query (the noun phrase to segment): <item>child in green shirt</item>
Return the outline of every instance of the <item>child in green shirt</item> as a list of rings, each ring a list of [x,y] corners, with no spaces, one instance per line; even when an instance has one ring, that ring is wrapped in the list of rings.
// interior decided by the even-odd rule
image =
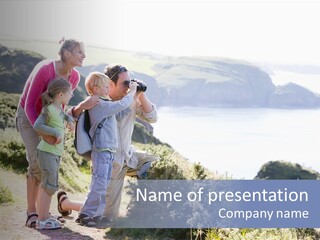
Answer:
[[[72,96],[71,84],[67,81],[63,79],[57,79],[50,83],[47,90],[42,95],[43,106],[42,112],[37,119],[34,125],[34,130],[41,134],[54,136],[56,139],[55,145],[49,144],[42,139],[37,148],[37,159],[41,172],[41,183],[39,188],[37,205],[38,207],[38,219],[36,223],[36,229],[58,229],[62,227],[62,224],[56,219],[50,216],[49,211],[52,195],[59,189],[58,180],[58,174],[61,158],[63,152],[64,146],[65,122],[67,120],[67,125],[70,130],[74,130],[75,127],[73,118],[64,112],[63,107],[68,104],[69,101]]]

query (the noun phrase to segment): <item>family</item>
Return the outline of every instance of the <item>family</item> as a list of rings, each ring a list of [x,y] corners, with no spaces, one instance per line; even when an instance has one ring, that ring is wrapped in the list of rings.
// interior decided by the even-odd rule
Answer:
[[[145,92],[138,87],[140,80],[132,81],[129,71],[122,65],[107,65],[103,73],[93,71],[85,79],[86,90],[89,95],[85,100],[65,111],[65,107],[68,103],[80,81],[80,74],[74,67],[81,67],[86,56],[83,43],[73,39],[62,39],[60,43],[59,60],[44,60],[36,65],[27,80],[17,108],[16,124],[26,148],[26,157],[28,162],[27,177],[27,213],[26,226],[40,230],[61,228],[66,220],[62,217],[52,216],[49,210],[52,197],[57,191],[58,211],[64,216],[70,215],[72,210],[80,212],[76,222],[89,227],[95,227],[101,221],[111,221],[119,216],[121,197],[124,181],[126,175],[135,175],[139,178],[143,177],[157,157],[146,152],[135,149],[131,143],[134,125],[136,117],[149,123],[157,122],[157,114],[156,107],[148,98]],[[90,135],[93,140],[92,163],[92,172],[90,188],[83,203],[74,202],[69,199],[65,191],[59,191],[58,176],[61,157],[64,150],[64,139],[66,128],[74,132],[76,120],[84,110],[89,110],[91,128]]]

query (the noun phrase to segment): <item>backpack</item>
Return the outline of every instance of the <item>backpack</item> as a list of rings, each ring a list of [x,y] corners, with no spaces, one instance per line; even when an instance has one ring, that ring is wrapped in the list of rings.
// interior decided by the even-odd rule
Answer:
[[[76,124],[75,130],[75,134],[74,145],[77,153],[81,156],[87,160],[91,160],[91,155],[93,142],[96,134],[94,132],[94,134],[93,138],[91,138],[89,133],[91,126],[90,121],[89,110],[84,110],[80,115]],[[99,124],[97,128],[101,128],[103,124],[106,119],[103,119]],[[109,101],[110,100],[100,98],[105,101]]]
[[[85,111],[81,113],[76,124],[75,133],[74,145],[77,153],[81,156],[87,160],[91,160],[91,156],[93,139],[92,140],[89,134],[90,128],[90,119],[89,112],[90,111],[86,110]]]

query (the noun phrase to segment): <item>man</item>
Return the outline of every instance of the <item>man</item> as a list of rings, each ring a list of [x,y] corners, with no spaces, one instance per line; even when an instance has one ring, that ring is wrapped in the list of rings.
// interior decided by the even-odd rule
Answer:
[[[147,97],[144,91],[137,91],[134,97],[134,100],[127,115],[117,122],[118,134],[118,148],[114,158],[111,180],[108,189],[107,196],[107,204],[104,215],[107,219],[111,220],[116,217],[118,217],[121,203],[121,198],[125,175],[142,177],[148,169],[152,161],[158,160],[158,157],[152,155],[146,152],[135,149],[131,144],[131,140],[135,121],[137,117],[146,122],[153,123],[157,121],[157,114],[156,107]],[[115,101],[123,98],[128,92],[131,79],[129,72],[123,65],[110,65],[105,68],[105,74],[111,79],[111,83],[109,87],[109,95],[110,99]],[[65,192],[62,191],[58,193],[58,209],[61,214],[65,216],[71,214],[71,210],[79,211],[82,206],[82,203],[77,203],[69,200]]]
[[[157,160],[157,157],[141,151],[137,151],[131,144],[131,140],[135,121],[137,117],[149,123],[153,123],[157,121],[157,117],[156,106],[151,102],[143,91],[138,91],[130,108],[131,110],[128,115],[127,115],[118,122],[118,135],[119,145],[115,156],[113,165],[112,176],[107,194],[107,204],[105,212],[105,216],[110,220],[113,218],[118,216],[121,202],[121,197],[125,175],[137,175],[139,178],[149,167],[151,162]],[[124,66],[118,65],[110,65],[105,68],[105,73],[111,80],[109,95],[112,100],[118,100],[123,98],[128,92],[128,84],[131,79],[129,72]]]

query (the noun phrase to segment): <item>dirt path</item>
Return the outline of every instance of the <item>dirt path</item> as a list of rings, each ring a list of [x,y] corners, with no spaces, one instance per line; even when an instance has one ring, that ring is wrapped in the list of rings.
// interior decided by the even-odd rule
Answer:
[[[55,239],[70,240],[77,239],[92,239],[97,240],[101,239],[108,240],[112,240],[112,238],[106,236],[106,230],[104,229],[89,228],[75,224],[75,218],[77,217],[77,213],[73,212],[71,216],[66,219],[67,221],[63,229],[55,230],[43,230],[41,231],[29,228],[24,226],[26,218],[26,198],[25,175],[18,175],[11,172],[7,172],[0,168],[0,178],[2,185],[7,186],[12,193],[14,199],[14,203],[8,204],[0,205],[0,239],[7,239],[5,240],[14,239],[30,239],[34,240]],[[54,215],[58,215],[56,195],[55,195],[52,200],[50,212]],[[70,194],[70,198],[77,200],[84,199],[84,194]]]

